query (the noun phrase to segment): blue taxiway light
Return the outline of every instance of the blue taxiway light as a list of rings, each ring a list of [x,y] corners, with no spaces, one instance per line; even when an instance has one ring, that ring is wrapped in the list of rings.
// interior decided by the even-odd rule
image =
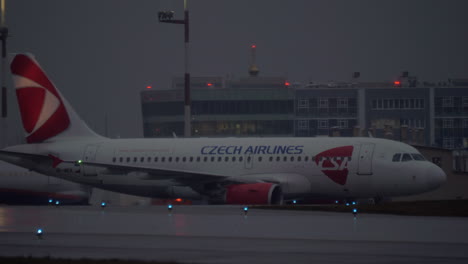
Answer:
[[[335,204],[338,204],[340,202],[337,200],[336,199]]]
[[[168,205],[168,209],[172,209],[174,207],[172,205]]]
[[[354,214],[357,213],[357,209],[353,209],[353,212]]]
[[[101,202],[101,207],[105,207],[107,205],[106,202]]]
[[[59,205],[60,203],[61,202],[57,200],[55,203],[55,205]]]
[[[40,235],[43,233],[43,230],[39,228],[38,230],[37,228],[37,234]]]
[[[347,203],[346,202],[346,206],[349,206],[351,204]]]
[[[295,200],[293,200],[293,204],[296,204],[298,202]]]
[[[53,203],[53,199],[49,199],[48,201],[49,203]]]
[[[356,205],[356,202],[354,201],[351,203],[354,205]]]
[[[243,209],[245,213],[246,212],[248,211],[248,207],[244,207]]]

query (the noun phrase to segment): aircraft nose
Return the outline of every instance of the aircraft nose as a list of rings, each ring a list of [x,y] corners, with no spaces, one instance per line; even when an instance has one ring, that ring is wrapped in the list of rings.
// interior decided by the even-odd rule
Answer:
[[[445,173],[441,168],[434,164],[430,164],[432,165],[426,169],[427,181],[428,186],[431,190],[436,189],[446,182],[447,178],[446,174]]]

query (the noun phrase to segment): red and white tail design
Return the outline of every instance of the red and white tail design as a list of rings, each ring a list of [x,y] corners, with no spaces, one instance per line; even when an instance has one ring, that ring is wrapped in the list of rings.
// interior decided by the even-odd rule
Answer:
[[[26,139],[28,143],[39,143],[53,138],[68,137],[81,137],[98,136],[86,126],[86,125],[77,115],[46,75],[37,62],[30,56],[22,54],[16,55],[11,64],[11,70],[13,75],[15,88],[24,128],[26,132]]]

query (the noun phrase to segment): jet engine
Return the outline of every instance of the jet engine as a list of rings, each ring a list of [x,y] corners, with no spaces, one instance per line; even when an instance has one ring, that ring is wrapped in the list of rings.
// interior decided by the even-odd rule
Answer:
[[[279,185],[271,183],[254,183],[250,184],[237,184],[226,186],[225,201],[226,204],[257,204],[255,205],[264,204],[282,204],[283,198],[281,187]]]

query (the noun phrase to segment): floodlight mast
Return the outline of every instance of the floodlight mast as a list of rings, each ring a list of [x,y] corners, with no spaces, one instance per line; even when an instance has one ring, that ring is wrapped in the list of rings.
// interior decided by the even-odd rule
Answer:
[[[187,4],[187,0],[184,0],[184,19],[179,20],[173,19],[174,15],[174,11],[162,11],[158,12],[159,22],[163,23],[182,24],[184,25],[184,31],[185,53],[185,60],[184,67],[185,65],[184,86],[184,137],[191,137],[191,101],[190,84],[189,61],[189,13]]]

